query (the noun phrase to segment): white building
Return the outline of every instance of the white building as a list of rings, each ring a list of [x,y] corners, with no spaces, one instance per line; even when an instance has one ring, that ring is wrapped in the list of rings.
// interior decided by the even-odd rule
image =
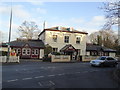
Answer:
[[[76,56],[80,56],[85,55],[86,51],[86,37],[88,33],[84,32],[81,32],[77,30],[72,29],[74,28],[57,27],[51,27],[53,28],[44,29],[39,35],[39,39],[41,39],[45,44],[49,44],[52,48],[53,52],[64,52],[62,53],[71,55],[71,58],[74,54]]]

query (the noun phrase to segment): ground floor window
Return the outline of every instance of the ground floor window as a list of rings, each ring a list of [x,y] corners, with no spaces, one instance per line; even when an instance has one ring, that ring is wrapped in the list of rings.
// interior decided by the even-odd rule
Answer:
[[[38,55],[39,51],[38,49],[32,49],[32,55]]]
[[[22,54],[25,55],[30,55],[31,49],[29,48],[23,48],[22,50]]]
[[[52,52],[58,52],[58,48],[52,48]]]

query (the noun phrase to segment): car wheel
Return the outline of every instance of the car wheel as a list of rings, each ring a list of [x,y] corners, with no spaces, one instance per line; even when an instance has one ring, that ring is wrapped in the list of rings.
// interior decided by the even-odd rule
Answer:
[[[113,64],[115,65],[111,65],[114,67],[116,67],[116,64]]]
[[[93,66],[95,65],[91,64],[92,67],[95,67]]]
[[[105,65],[101,64],[98,66],[102,67]]]

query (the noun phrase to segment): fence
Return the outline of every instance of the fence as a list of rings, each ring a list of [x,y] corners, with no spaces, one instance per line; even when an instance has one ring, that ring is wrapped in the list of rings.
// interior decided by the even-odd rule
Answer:
[[[8,62],[18,62],[19,64],[19,56],[10,56]],[[0,56],[0,62],[4,62],[3,63],[7,62],[7,56]]]
[[[98,58],[100,56],[82,56],[82,61],[90,61]]]
[[[51,62],[70,62],[70,56],[68,55],[52,55],[51,60]]]

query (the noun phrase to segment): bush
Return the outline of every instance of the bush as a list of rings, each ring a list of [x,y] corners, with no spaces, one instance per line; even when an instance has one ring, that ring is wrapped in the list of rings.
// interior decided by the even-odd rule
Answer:
[[[5,51],[0,51],[0,56],[7,56],[7,52]]]
[[[43,62],[51,62],[51,57],[48,57],[48,55],[45,55],[43,58]]]

